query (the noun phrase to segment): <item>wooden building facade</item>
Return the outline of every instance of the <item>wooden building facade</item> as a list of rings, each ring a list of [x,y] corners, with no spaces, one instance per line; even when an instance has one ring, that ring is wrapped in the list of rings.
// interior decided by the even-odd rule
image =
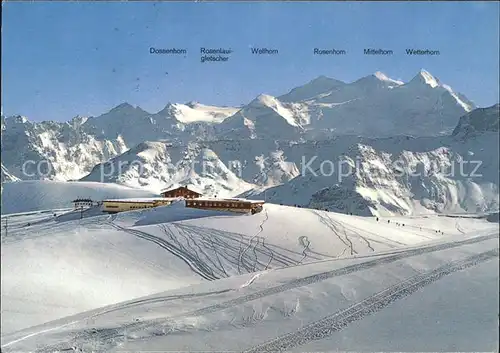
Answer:
[[[169,190],[166,190],[161,193],[162,196],[168,198],[172,198],[181,197],[187,199],[193,199],[198,198],[202,196],[202,194],[196,191],[190,189],[186,186],[182,186],[177,188]]]
[[[158,198],[156,199],[116,199],[104,200],[102,203],[102,208],[103,212],[110,213],[114,213],[150,208],[161,206],[170,205],[175,199],[163,198]]]
[[[258,200],[234,199],[202,199],[199,198],[195,199],[190,199],[185,201],[186,207],[193,208],[212,210],[226,211],[244,213],[250,213],[254,214],[262,211],[263,207],[264,201]]]

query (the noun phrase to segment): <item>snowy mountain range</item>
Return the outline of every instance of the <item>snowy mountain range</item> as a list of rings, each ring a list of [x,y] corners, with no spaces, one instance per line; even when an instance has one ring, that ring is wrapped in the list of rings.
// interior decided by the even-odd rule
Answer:
[[[458,137],[462,132],[454,136],[409,138],[411,137],[396,137],[380,139],[353,138],[345,137],[323,143],[319,143],[308,151],[303,151],[307,161],[312,161],[309,168],[288,182],[267,189],[263,192],[254,194],[248,193],[250,197],[261,198],[265,197],[269,202],[298,205],[360,215],[412,214],[426,212],[450,213],[463,212],[481,212],[497,210],[499,205],[498,188],[499,182],[498,173],[499,169],[498,156],[495,152],[498,148],[498,127],[464,139]],[[498,116],[484,114],[475,118],[490,116],[498,120]]]
[[[418,211],[419,207],[432,211],[491,209],[498,208],[498,178],[493,177],[493,172],[498,170],[498,158],[491,154],[491,146],[498,146],[498,106],[476,109],[474,104],[423,69],[407,83],[391,79],[379,72],[351,83],[347,83],[322,76],[279,97],[262,94],[246,105],[238,108],[209,106],[194,102],[183,104],[168,103],[163,110],[153,114],[125,102],[99,117],[76,117],[67,122],[32,122],[23,116],[2,117],[2,182],[20,179],[76,180],[109,182],[156,191],[178,184],[189,184],[203,190],[205,194],[230,196],[244,193],[286,204],[312,205],[361,214],[382,212],[407,214]],[[337,182],[338,174],[320,177],[302,174],[304,159],[315,157],[316,162],[338,160],[353,164],[355,160],[361,160],[361,172]],[[429,176],[427,172],[436,165],[449,166],[461,159],[469,159],[473,156],[483,161],[484,176],[476,179],[437,175]],[[417,166],[427,173],[424,180],[394,176],[392,165],[396,161],[401,161],[401,168],[408,170]],[[375,165],[376,177],[371,171]]]

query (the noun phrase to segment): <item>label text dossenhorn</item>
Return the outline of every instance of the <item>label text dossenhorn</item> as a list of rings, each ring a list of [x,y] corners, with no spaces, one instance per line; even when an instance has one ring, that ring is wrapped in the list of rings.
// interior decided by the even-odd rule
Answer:
[[[166,48],[158,48],[150,47],[150,54],[169,54],[176,55],[187,54],[187,50],[186,49],[174,48],[164,49]]]

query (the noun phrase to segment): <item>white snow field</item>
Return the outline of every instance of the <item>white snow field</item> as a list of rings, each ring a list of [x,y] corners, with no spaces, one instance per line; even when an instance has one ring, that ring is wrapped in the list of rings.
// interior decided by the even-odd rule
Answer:
[[[3,216],[10,221],[7,231],[2,227],[1,352],[66,352],[223,351],[258,352],[285,351],[498,351],[498,223],[479,218],[435,215],[381,218],[353,216],[309,209],[266,204],[263,211],[255,215],[188,209],[181,201],[166,207],[72,220],[64,216],[44,218],[42,213]]]
[[[1,213],[5,214],[27,212],[72,207],[72,200],[79,198],[90,198],[94,200],[101,200],[109,198],[150,197],[158,196],[158,195],[148,191],[110,183],[86,182],[70,182],[52,181],[33,180],[29,181],[21,181],[2,183],[3,190],[1,197]]]

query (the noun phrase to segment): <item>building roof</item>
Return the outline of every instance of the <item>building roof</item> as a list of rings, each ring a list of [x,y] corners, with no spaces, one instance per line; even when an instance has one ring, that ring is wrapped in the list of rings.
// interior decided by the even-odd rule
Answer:
[[[229,200],[242,201],[254,203],[265,203],[265,201],[263,200],[257,200],[241,198],[224,198],[224,200]]]
[[[72,201],[73,203],[80,202],[93,202],[93,200],[89,198],[78,198]]]
[[[107,199],[102,201],[105,202],[121,202],[140,203],[151,203],[155,201],[175,201],[181,199],[179,198],[173,198],[158,197],[154,198],[135,198],[115,199]]]
[[[254,204],[265,203],[265,201],[263,200],[252,200],[241,198],[195,198],[197,199],[188,200],[191,201],[195,202],[198,201],[223,201],[232,202],[230,201],[237,202],[242,202]]]
[[[204,194],[201,191],[196,188],[195,188],[190,185],[189,186],[183,185],[179,185],[179,186],[166,189],[162,190],[161,193],[163,193],[177,190],[183,188],[181,189],[186,189],[190,191],[194,192],[200,195]]]

